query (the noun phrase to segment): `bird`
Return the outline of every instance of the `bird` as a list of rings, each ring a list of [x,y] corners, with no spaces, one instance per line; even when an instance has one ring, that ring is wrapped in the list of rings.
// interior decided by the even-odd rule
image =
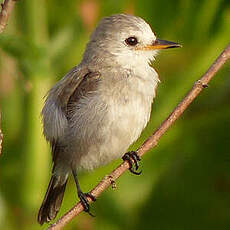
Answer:
[[[53,169],[48,188],[38,214],[38,221],[41,225],[54,219],[60,209],[68,179],[72,174],[76,183],[77,193],[85,211],[92,215],[87,197],[95,201],[96,199],[92,194],[82,192],[78,178],[78,172],[82,170],[89,171],[107,164],[116,159],[121,158],[129,163],[131,172],[138,175],[142,171],[138,171],[140,158],[136,151],[126,152],[131,144],[137,140],[149,121],[153,102],[156,95],[156,90],[160,81],[157,73],[151,64],[154,60],[159,50],[163,49],[181,47],[179,43],[159,39],[145,20],[137,16],[125,14],[116,14],[102,19],[92,34],[85,50],[82,61],[53,86],[47,95],[42,112],[43,132],[46,139],[50,144],[52,152]]]

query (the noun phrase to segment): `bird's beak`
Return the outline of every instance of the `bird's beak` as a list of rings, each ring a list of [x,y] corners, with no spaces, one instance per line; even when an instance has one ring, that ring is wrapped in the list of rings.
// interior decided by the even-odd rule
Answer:
[[[143,47],[141,48],[144,50],[154,50],[165,49],[172,48],[183,47],[179,44],[174,42],[164,40],[156,39],[153,44]]]
[[[152,45],[152,49],[161,49],[174,48],[181,47],[181,45],[177,43],[169,41],[164,40],[156,39],[154,43]]]

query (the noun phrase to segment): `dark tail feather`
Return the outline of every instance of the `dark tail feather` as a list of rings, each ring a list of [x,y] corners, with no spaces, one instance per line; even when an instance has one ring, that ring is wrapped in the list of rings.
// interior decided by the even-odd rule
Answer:
[[[67,183],[67,178],[64,183],[62,180],[61,182],[54,176],[52,176],[47,190],[46,194],[39,211],[38,216],[38,221],[41,225],[45,222],[48,222],[55,218],[59,210],[60,209],[64,194],[66,185]]]

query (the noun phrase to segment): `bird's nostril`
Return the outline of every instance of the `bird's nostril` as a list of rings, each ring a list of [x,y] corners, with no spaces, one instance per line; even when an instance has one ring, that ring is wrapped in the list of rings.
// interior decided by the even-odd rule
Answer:
[[[159,42],[157,38],[153,43],[153,44],[157,45],[155,44],[159,44]]]

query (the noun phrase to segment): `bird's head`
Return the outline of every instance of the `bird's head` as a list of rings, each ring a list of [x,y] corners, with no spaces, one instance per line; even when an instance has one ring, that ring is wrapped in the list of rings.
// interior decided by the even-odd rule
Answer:
[[[165,49],[169,48],[180,47],[180,44],[176,43],[158,39],[155,34],[152,30],[148,23],[145,22],[142,18],[130,15],[123,14],[119,14],[108,17],[101,20],[101,21],[91,36],[90,42],[88,44],[85,52],[83,61],[90,62],[94,62],[106,65],[114,64],[112,65],[119,65],[123,67],[132,67],[142,63],[143,62],[148,62],[154,59],[155,56],[160,49]]]

